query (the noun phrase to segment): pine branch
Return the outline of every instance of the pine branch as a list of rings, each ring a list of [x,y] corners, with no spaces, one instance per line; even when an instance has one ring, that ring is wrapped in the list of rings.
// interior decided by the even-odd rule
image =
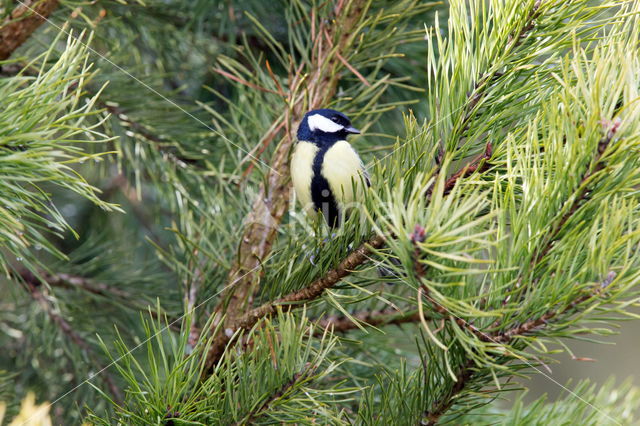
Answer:
[[[468,164],[447,179],[444,185],[444,194],[446,195],[450,193],[460,179],[467,177],[476,172],[481,172],[486,171],[489,165],[489,161],[493,152],[493,147],[491,142],[488,142],[485,147],[485,151],[476,157]]]
[[[590,291],[574,300],[563,308],[549,309],[543,314],[536,318],[502,331],[493,333],[483,331],[459,316],[453,314],[429,295],[429,289],[425,284],[421,285],[421,292],[432,305],[432,310],[436,312],[484,342],[496,344],[508,343],[515,338],[545,327],[551,320],[560,316],[577,310],[578,306],[585,302],[601,295],[614,280],[617,275],[611,271],[604,280]],[[448,392],[427,410],[424,415],[428,420],[427,425],[433,425],[437,424],[441,416],[445,414],[454,403],[457,395],[463,391],[472,377],[476,364],[472,358],[467,357],[465,362],[456,375],[455,383]],[[411,240],[414,246],[414,273],[420,280],[425,276],[426,272],[420,260],[420,251],[417,243],[423,241],[425,234],[423,229],[417,225],[411,236]],[[598,157],[594,170],[599,170],[600,159],[615,131],[614,129],[598,144]],[[494,328],[499,322],[491,324],[490,328]],[[587,172],[585,179],[592,173]],[[423,303],[420,299],[417,303]]]
[[[381,311],[363,311],[354,313],[349,316],[340,316],[334,315],[319,319],[315,321],[319,329],[315,332],[318,336],[322,335],[327,328],[334,333],[344,333],[353,330],[359,330],[358,321],[369,327],[375,327],[391,325],[397,325],[420,322],[420,319],[418,310],[414,310],[407,312],[399,312],[391,310],[383,310]],[[429,322],[432,318],[424,318]]]
[[[153,143],[154,147],[163,154],[165,154],[168,159],[174,163],[181,163],[188,164],[193,166],[197,165],[198,161],[178,154],[175,149],[169,149],[165,146],[173,142],[154,133],[144,125],[130,118],[121,107],[109,102],[102,102],[101,107],[105,109],[114,116],[122,123],[133,130],[137,134],[141,136],[148,141]]]
[[[31,283],[27,283],[27,289],[32,298],[39,303],[42,308],[47,314],[51,320],[61,331],[65,335],[88,356],[97,367],[98,370],[102,370],[101,363],[97,358],[92,347],[87,342],[55,308],[52,303],[39,288]],[[109,374],[103,372],[101,375],[102,379],[108,386],[115,401],[121,404],[122,400],[122,396],[121,392]]]
[[[552,248],[560,232],[568,220],[574,215],[581,205],[588,197],[588,188],[587,184],[590,178],[596,173],[604,169],[605,165],[603,158],[604,153],[615,135],[621,123],[622,122],[615,122],[606,130],[606,134],[598,143],[596,153],[592,168],[588,168],[583,174],[578,185],[577,191],[570,203],[570,207],[555,225],[549,234],[548,240],[538,254],[531,262],[531,267],[540,263]]]
[[[447,313],[449,319],[454,321],[459,326],[467,330],[484,342],[496,344],[510,343],[514,338],[522,336],[547,326],[551,320],[565,314],[569,314],[577,310],[579,306],[585,302],[601,295],[614,280],[616,276],[615,272],[610,272],[605,279],[585,294],[575,299],[566,306],[560,309],[550,309],[540,316],[503,331],[494,333],[481,331],[463,319]],[[464,390],[470,380],[473,376],[476,365],[472,358],[467,358],[465,362],[456,375],[455,385],[437,402],[425,413],[429,425],[435,425],[441,416],[445,414],[454,403],[457,395]],[[447,312],[434,300],[428,296],[426,297],[436,306],[435,310],[441,313]]]
[[[460,369],[456,375],[456,379],[455,383],[446,394],[437,401],[424,413],[423,417],[427,419],[426,425],[431,426],[436,425],[441,417],[449,410],[454,403],[457,395],[464,390],[470,380],[472,379],[475,365],[472,359],[468,359]]]
[[[127,116],[124,110],[120,107],[111,103],[103,102],[101,107],[105,109],[146,139],[152,142],[160,144],[169,142],[165,138],[158,136],[153,133],[143,125],[133,120]]]
[[[269,254],[277,234],[277,229],[288,206],[290,187],[288,172],[288,163],[289,153],[295,142],[295,129],[289,124],[286,129],[285,136],[278,146],[272,158],[266,180],[266,184],[262,185],[250,213],[245,220],[245,228],[240,240],[237,260],[228,275],[228,282],[233,284],[226,293],[221,304],[215,311],[220,319],[223,311],[227,316],[226,322],[232,322],[246,311],[252,304],[253,296],[258,289],[261,275],[261,265]],[[323,20],[314,35],[317,49],[311,59],[309,78],[303,79],[299,68],[294,75],[290,70],[291,87],[285,102],[289,106],[285,123],[299,122],[307,109],[316,109],[326,104],[336,93],[338,80],[338,70],[342,63],[335,54],[348,48],[355,35],[343,29],[353,27],[362,18],[367,0],[356,0],[351,2],[338,1],[333,12],[336,21]],[[336,38],[336,49],[330,42],[335,38]],[[322,42],[326,36],[327,43]]]
[[[335,53],[347,49],[356,35],[343,30],[354,26],[362,17],[367,0],[357,0],[350,2],[339,1],[333,11],[336,22],[324,19],[318,27],[314,37],[316,48],[311,60],[309,76],[303,79],[302,64],[296,69],[291,66],[290,75],[291,83],[286,101],[289,106],[285,119],[286,127],[285,135],[279,144],[270,163],[270,169],[253,205],[252,210],[245,219],[245,228],[240,240],[236,262],[229,272],[228,277],[229,287],[215,311],[216,318],[219,322],[226,313],[225,330],[238,328],[233,324],[248,322],[240,318],[252,304],[254,293],[258,291],[262,264],[269,254],[277,235],[277,229],[288,206],[290,187],[288,168],[289,153],[295,142],[295,130],[289,123],[300,121],[307,109],[316,109],[327,103],[336,94],[338,79],[338,71],[342,64]],[[211,366],[222,353],[223,347],[213,343],[207,365]],[[336,48],[330,44],[335,37]],[[219,340],[229,339],[222,335]],[[325,36],[329,43],[323,43]]]
[[[284,311],[288,311],[298,304],[308,302],[320,297],[325,290],[334,286],[353,271],[357,267],[366,261],[374,249],[380,248],[384,243],[384,237],[376,236],[353,251],[336,267],[303,289],[293,292],[279,299],[264,304],[247,312],[239,318],[225,324],[224,333],[220,333],[216,336],[207,356],[207,365],[210,370],[219,359],[234,333],[238,330],[247,330],[254,326],[259,320],[274,314],[280,306]]]
[[[163,314],[148,308],[151,306],[142,302],[137,302],[134,296],[127,292],[121,289],[77,275],[65,273],[51,273],[44,271],[39,271],[38,276],[28,269],[20,269],[17,274],[19,279],[25,283],[31,288],[39,288],[45,284],[50,287],[54,287],[68,289],[77,289],[109,299],[117,298],[120,304],[136,310],[148,312],[154,318],[160,318]],[[177,321],[170,319],[173,329],[179,332],[180,328],[178,324],[172,324]]]
[[[64,273],[52,274],[41,270],[40,274],[45,282],[52,287],[57,287],[69,289],[81,289],[90,293],[106,297],[113,296],[119,297],[125,299],[131,299],[131,295],[123,290],[109,286],[103,283],[96,282],[80,276]],[[32,272],[23,268],[19,273],[20,278],[32,286],[40,286],[44,283]]]
[[[24,0],[23,3],[16,7],[0,28],[0,61],[8,59],[14,51],[24,43],[29,37],[51,14],[59,5],[59,0]]]
[[[585,302],[601,295],[614,280],[616,276],[615,272],[611,271],[604,280],[594,287],[587,293],[575,299],[566,306],[560,309],[549,309],[542,315],[537,318],[529,320],[510,329],[489,335],[483,333],[482,340],[495,343],[507,343],[516,337],[521,336],[541,328],[547,325],[549,321],[562,315],[577,310],[578,306]]]
[[[472,326],[472,333],[485,342],[497,344],[508,343],[518,336],[522,336],[545,327],[553,319],[576,310],[582,303],[601,295],[617,276],[614,272],[610,272],[606,278],[589,292],[577,298],[562,309],[550,309],[537,318],[528,320],[505,331],[494,333],[483,332]],[[458,371],[454,384],[447,393],[431,406],[423,415],[428,419],[427,425],[436,425],[439,420],[453,405],[458,394],[464,390],[473,376],[476,365],[472,358],[467,358],[463,365]],[[469,324],[464,320],[454,317],[455,323],[462,327]]]
[[[287,382],[272,394],[262,403],[253,409],[246,415],[242,421],[234,423],[234,425],[240,425],[253,424],[254,421],[265,413],[273,403],[284,396],[287,392],[298,384],[304,381],[311,373],[309,365],[308,368],[304,371],[293,375],[292,379]]]

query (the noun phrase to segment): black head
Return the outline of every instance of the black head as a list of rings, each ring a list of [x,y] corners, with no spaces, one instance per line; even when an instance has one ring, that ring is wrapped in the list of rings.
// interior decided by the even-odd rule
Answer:
[[[305,115],[299,127],[297,134],[298,140],[308,141],[319,144],[333,143],[339,140],[346,140],[347,134],[358,134],[361,132],[353,127],[349,119],[343,113],[330,109],[317,109],[309,112]]]

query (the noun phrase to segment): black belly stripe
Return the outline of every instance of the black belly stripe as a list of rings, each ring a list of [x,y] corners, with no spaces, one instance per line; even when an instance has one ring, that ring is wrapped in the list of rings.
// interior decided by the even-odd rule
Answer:
[[[316,210],[320,210],[330,227],[339,227],[340,214],[338,205],[327,180],[321,173],[323,161],[326,153],[332,145],[323,147],[317,152],[313,162],[313,176],[311,182],[311,196]]]

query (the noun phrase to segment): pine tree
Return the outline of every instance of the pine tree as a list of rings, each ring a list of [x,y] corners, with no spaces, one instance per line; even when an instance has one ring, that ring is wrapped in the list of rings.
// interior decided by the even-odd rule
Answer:
[[[0,418],[41,425],[48,410],[54,424],[415,424],[630,424],[640,403],[640,392],[630,382],[578,383],[557,400],[525,403],[518,377],[543,373],[554,352],[570,349],[571,341],[610,335],[619,321],[633,318],[640,276],[640,212],[636,204],[640,182],[640,2],[628,0],[452,0],[449,4],[419,0],[248,1],[162,0],[7,0],[0,2],[0,304]],[[306,111],[322,106],[343,110],[364,133],[352,141],[367,163],[373,185],[337,231],[301,213],[291,189],[288,166],[298,124]],[[499,402],[504,394],[515,395],[511,404]]]

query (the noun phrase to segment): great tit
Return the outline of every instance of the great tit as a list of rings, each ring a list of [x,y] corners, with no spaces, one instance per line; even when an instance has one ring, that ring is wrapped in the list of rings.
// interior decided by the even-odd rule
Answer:
[[[363,184],[369,186],[370,182],[362,161],[358,154],[346,139],[349,134],[357,134],[361,132],[352,126],[350,121],[343,113],[330,109],[317,109],[306,113],[297,131],[298,140],[291,161],[291,177],[296,194],[304,209],[309,213],[321,212],[329,226],[333,228],[340,226],[344,211],[352,203],[357,200],[363,189]]]

